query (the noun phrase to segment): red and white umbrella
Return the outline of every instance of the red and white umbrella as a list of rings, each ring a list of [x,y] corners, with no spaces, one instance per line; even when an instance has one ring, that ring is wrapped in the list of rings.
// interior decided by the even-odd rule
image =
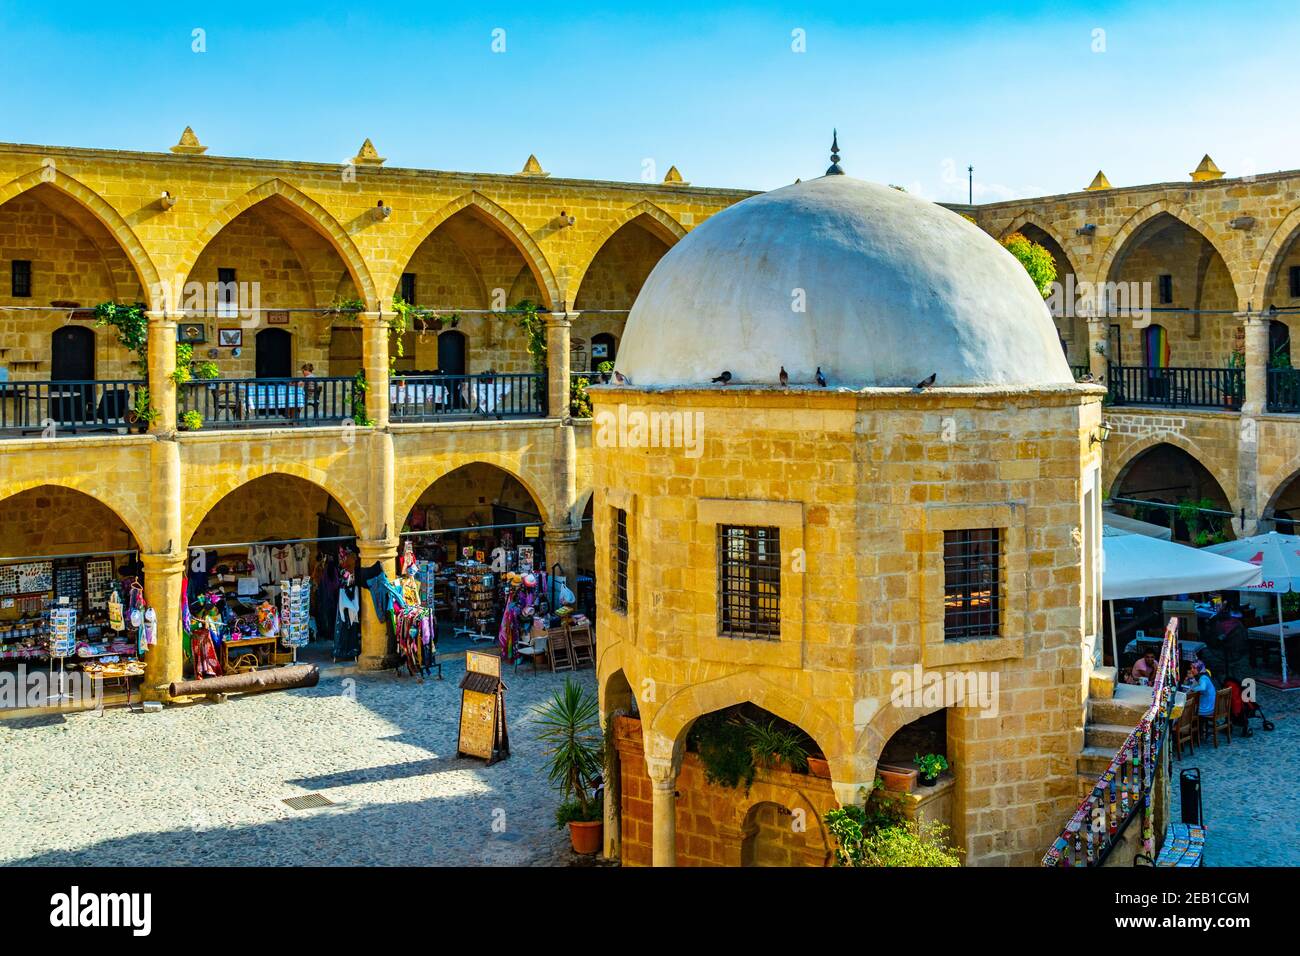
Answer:
[[[1276,594],[1278,615],[1278,633],[1281,650],[1282,684],[1286,685],[1288,678],[1288,666],[1282,618],[1282,594],[1293,591],[1300,591],[1300,536],[1269,532],[1208,547],[1203,550],[1249,563],[1261,568],[1261,576],[1258,583],[1235,589]]]

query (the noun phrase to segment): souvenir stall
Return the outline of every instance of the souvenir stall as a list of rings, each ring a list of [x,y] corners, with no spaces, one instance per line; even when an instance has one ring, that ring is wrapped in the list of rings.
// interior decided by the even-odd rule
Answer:
[[[571,669],[594,663],[594,639],[590,620],[576,608],[576,597],[563,578],[555,579],[545,571],[521,573],[508,572],[502,576],[504,591],[497,643],[503,660],[517,663],[521,654],[531,658],[536,666],[537,656],[545,656],[552,669]]]
[[[157,640],[156,612],[145,604],[136,551],[132,550],[0,561],[0,665],[42,665],[83,672],[99,680],[120,682],[130,692],[130,680],[143,676],[142,656]]]
[[[397,673],[403,669],[420,681],[436,666],[437,621],[434,608],[426,603],[421,583],[422,572],[412,544],[406,544],[398,558],[399,573],[396,580],[390,580],[380,563],[358,569],[357,579],[370,593],[373,606],[387,626],[396,646],[398,655]]]
[[[298,652],[316,638],[332,646],[334,660],[354,659],[360,652],[355,552],[351,535],[327,538],[262,541],[192,547],[185,587],[185,657],[193,677],[205,678],[297,661]]]

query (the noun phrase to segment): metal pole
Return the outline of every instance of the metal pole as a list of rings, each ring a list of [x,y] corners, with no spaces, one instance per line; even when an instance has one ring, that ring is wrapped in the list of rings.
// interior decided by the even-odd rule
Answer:
[[[1282,605],[1282,594],[1278,591],[1277,596],[1278,619],[1279,617],[1278,628],[1281,659],[1282,681],[1284,690],[1288,680],[1288,665],[1286,651],[1283,616]]]
[[[973,205],[973,165],[968,165],[968,205]]]

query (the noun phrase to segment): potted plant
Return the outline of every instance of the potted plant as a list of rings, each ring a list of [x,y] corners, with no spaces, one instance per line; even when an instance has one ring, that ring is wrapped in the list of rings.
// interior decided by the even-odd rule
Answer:
[[[568,826],[574,852],[588,854],[600,850],[603,828],[601,803],[593,793],[602,773],[603,753],[597,701],[591,693],[567,678],[565,684],[542,709],[536,720],[542,728],[538,738],[545,746],[549,779],[560,791],[562,801],[556,812],[556,827]]]
[[[943,755],[937,754],[916,755],[913,761],[918,770],[922,783],[927,786],[933,786],[943,772],[949,769],[949,763]]]
[[[1244,400],[1245,386],[1244,376],[1245,360],[1244,352],[1236,350],[1230,354],[1227,365],[1228,373],[1225,384],[1222,390],[1225,408],[1229,410],[1239,409]]]
[[[878,779],[882,781],[882,789],[893,792],[910,793],[914,790],[918,777],[918,772],[914,769],[889,764],[879,763],[877,767]]]
[[[597,370],[602,384],[607,384],[611,379],[615,364],[611,361],[602,361],[597,366]]]

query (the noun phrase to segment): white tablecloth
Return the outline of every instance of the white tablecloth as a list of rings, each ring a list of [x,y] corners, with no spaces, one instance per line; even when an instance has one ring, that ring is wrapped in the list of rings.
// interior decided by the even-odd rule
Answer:
[[[305,391],[303,385],[283,384],[240,385],[241,400],[248,409],[260,409],[301,408],[305,405]]]
[[[1279,636],[1278,624],[1274,623],[1250,628],[1248,634],[1254,638],[1266,638],[1276,640]],[[1282,633],[1285,637],[1290,638],[1300,634],[1300,620],[1294,620],[1283,623]]]
[[[390,383],[390,402],[394,404],[413,405],[421,405],[431,402],[438,405],[446,405],[448,400],[448,391],[446,387],[440,384],[410,382]]]
[[[469,385],[475,409],[488,413],[492,413],[496,411],[502,402],[510,393],[510,385],[504,382],[474,382]]]

